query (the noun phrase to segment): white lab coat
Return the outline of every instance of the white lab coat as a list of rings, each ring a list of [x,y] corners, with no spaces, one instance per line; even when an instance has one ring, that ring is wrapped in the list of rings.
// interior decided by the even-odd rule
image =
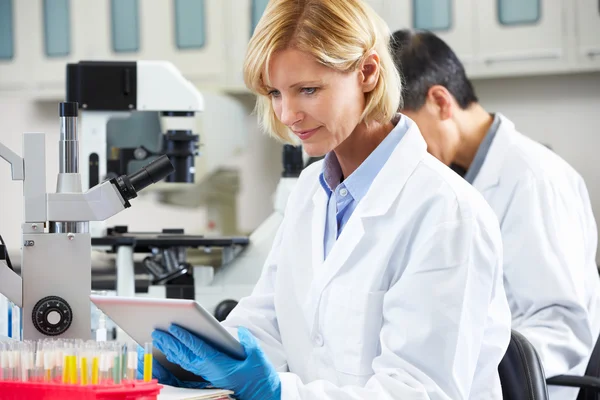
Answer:
[[[583,375],[590,355],[600,332],[600,282],[596,265],[597,230],[585,182],[574,169],[552,151],[517,132],[513,123],[500,114],[501,123],[479,173],[473,183],[492,207],[500,221],[504,250],[505,288],[512,314],[513,328],[525,335],[535,347],[541,359],[548,377],[563,374]],[[578,390],[549,386],[549,393],[552,400],[567,400],[576,398]]]
[[[314,163],[303,172],[289,200],[283,221],[262,275],[252,295],[242,300],[224,323],[228,327],[246,326],[259,340],[264,351],[280,373],[283,399],[429,399],[433,400],[502,399],[497,369],[508,345],[510,334],[510,314],[502,282],[502,250],[498,222],[481,195],[457,175],[426,152],[426,145],[415,123],[409,120],[410,128],[372,184],[369,191],[357,207],[325,261],[323,247],[327,197],[318,180],[323,162]]]

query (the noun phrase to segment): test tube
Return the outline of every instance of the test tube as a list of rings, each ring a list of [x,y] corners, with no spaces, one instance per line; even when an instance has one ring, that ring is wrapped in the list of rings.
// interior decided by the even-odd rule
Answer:
[[[100,352],[98,347],[97,344],[94,348],[92,357],[91,378],[91,384],[94,385],[98,385],[99,383],[99,378],[100,356]]]
[[[153,347],[152,342],[146,342],[144,345],[144,372],[143,377],[145,382],[150,382],[152,379],[152,371],[153,355],[152,357]]]
[[[7,380],[8,366],[8,347],[6,343],[4,343],[0,342],[0,381],[5,380]]]
[[[60,380],[63,376],[63,371],[65,366],[64,363],[64,350],[62,340],[58,340],[53,344],[54,352],[54,379]]]
[[[38,381],[43,381],[44,373],[44,352],[43,343],[41,340],[35,343],[35,358],[34,373],[33,380]]]
[[[11,344],[11,348],[9,362],[9,367],[11,376],[10,380],[19,380],[20,354],[20,343],[16,342]]]
[[[84,345],[80,355],[80,381],[82,385],[88,385],[90,382],[90,366],[92,359],[94,351],[94,346],[93,342],[89,341]]]
[[[117,342],[113,343],[112,358],[112,376],[114,384],[121,384],[122,374],[122,346]]]
[[[56,360],[56,350],[53,342],[45,342],[43,345],[44,350],[43,357],[43,361],[44,373],[43,380],[48,383],[54,381],[54,376],[53,372],[55,368]]]
[[[28,342],[21,343],[19,355],[20,357],[20,380],[23,382],[29,382],[34,375],[34,350],[33,343]]]
[[[134,381],[136,379],[138,364],[137,347],[137,343],[129,343],[127,346],[127,367],[126,379],[130,381]]]
[[[74,347],[72,350],[71,348],[71,354],[69,355],[68,362],[69,364],[68,369],[69,367],[68,374],[68,383],[73,384],[77,384],[78,382],[78,374],[77,351]]]
[[[69,360],[70,353],[70,349],[68,348],[63,348],[61,352],[62,354],[62,383],[64,384],[68,384],[69,382],[70,358]]]
[[[99,384],[105,384],[110,382],[110,374],[109,374],[111,366],[111,357],[112,353],[110,349],[104,346],[101,349],[100,357],[99,374]]]

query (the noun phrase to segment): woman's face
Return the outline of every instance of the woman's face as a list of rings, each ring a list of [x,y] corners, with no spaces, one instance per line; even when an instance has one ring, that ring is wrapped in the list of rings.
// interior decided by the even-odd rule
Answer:
[[[331,151],[347,139],[361,121],[361,115],[365,106],[365,90],[364,77],[360,70],[347,73],[342,73],[318,63],[312,55],[292,48],[274,53],[269,63],[270,84],[267,88],[276,117],[292,131],[302,142],[304,150],[311,156],[321,156]]]

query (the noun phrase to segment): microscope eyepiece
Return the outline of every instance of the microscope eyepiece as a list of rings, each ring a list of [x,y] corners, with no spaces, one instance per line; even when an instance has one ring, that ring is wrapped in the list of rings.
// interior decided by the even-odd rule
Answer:
[[[59,106],[59,116],[62,117],[77,117],[78,115],[78,103],[76,102],[61,102]]]
[[[168,157],[169,156],[163,155],[150,163],[136,172],[128,176],[132,185],[137,192],[152,184],[160,181],[172,173],[175,169]]]
[[[130,175],[123,175],[113,179],[111,181],[117,188],[123,198],[127,201],[137,197],[137,193],[152,184],[159,182],[172,173],[175,169],[172,164],[167,155],[163,155],[150,163],[146,166],[135,172]]]

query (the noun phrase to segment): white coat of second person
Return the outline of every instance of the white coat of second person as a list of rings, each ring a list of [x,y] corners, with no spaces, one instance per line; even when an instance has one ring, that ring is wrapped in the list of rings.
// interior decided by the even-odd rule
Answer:
[[[389,29],[365,2],[358,0],[313,0],[297,1],[271,0],[249,44],[244,70],[247,86],[258,95],[257,110],[264,129],[283,140],[300,139],[305,151],[312,156],[328,155],[336,159],[342,183],[350,178],[384,141],[392,150],[343,226],[335,218],[336,207],[330,207],[336,188],[330,193],[322,187],[323,162],[314,163],[303,172],[287,204],[285,215],[260,279],[252,295],[242,300],[223,324],[229,328],[247,327],[278,371],[282,399],[372,399],[435,400],[502,399],[498,368],[510,339],[510,313],[502,281],[502,245],[498,223],[494,213],[476,190],[427,152],[425,142],[414,122],[397,113],[401,82],[389,52]],[[331,249],[327,251],[327,228],[331,210],[337,230]]]

